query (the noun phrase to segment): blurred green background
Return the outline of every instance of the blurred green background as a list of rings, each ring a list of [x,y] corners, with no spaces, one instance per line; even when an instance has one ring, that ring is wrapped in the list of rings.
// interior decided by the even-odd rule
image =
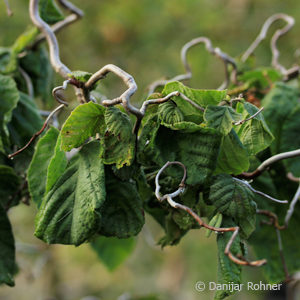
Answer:
[[[287,35],[280,39],[279,48],[282,52],[280,60],[287,68],[295,62],[294,52],[300,45],[300,1],[283,0],[197,0],[97,0],[82,1],[74,0],[74,4],[78,5],[86,13],[84,18],[58,34],[61,50],[62,61],[72,70],[96,71],[106,64],[111,63],[116,64],[134,76],[138,86],[138,91],[132,100],[139,104],[145,98],[147,86],[156,79],[173,76],[183,72],[180,57],[180,48],[190,39],[200,36],[208,36],[214,44],[234,57],[243,53],[254,39],[266,18],[275,13],[283,12],[295,17],[296,25]],[[212,299],[213,291],[197,292],[194,287],[196,281],[215,281],[217,276],[217,254],[214,234],[207,240],[201,230],[190,232],[177,247],[167,247],[162,251],[154,244],[163,234],[151,217],[147,217],[146,229],[139,236],[136,249],[129,259],[112,274],[101,263],[94,252],[87,244],[77,248],[68,246],[55,246],[47,247],[33,236],[35,208],[22,205],[10,210],[10,218],[12,222],[17,244],[17,259],[20,269],[15,288],[0,286],[0,299],[11,300],[48,299],[103,299],[107,300],[114,299],[124,300],[135,299],[168,299],[181,300]],[[189,57],[194,76],[189,85],[196,88],[217,88],[224,79],[223,65],[204,51],[204,47],[200,46],[190,51]],[[14,17],[7,17],[3,0],[0,0],[0,46],[10,46],[18,35],[22,33],[30,21],[28,15],[28,1],[20,0],[9,0],[14,13]],[[270,65],[269,39],[276,29],[284,23],[278,22],[271,29],[267,40],[263,42],[256,52],[258,64]],[[107,97],[117,96],[124,87],[117,78],[111,76],[101,84]],[[244,268],[243,282],[251,281],[258,282],[262,278],[260,269]],[[262,293],[245,291],[235,295],[232,299],[265,299]],[[57,83],[61,83],[61,79],[57,76]]]

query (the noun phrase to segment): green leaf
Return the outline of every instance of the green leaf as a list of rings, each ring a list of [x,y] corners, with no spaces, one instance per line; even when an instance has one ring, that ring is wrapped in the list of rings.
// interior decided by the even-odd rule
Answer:
[[[210,105],[216,105],[222,101],[227,95],[227,90],[218,91],[220,90],[205,90],[193,89],[188,87],[184,85],[180,82],[171,82],[166,84],[162,92],[163,96],[165,96],[172,92],[176,91],[180,92],[197,104],[203,107]],[[203,112],[196,108],[186,101],[180,97],[171,97],[176,104],[184,116],[194,116],[193,118],[195,122],[200,123],[202,119]]]
[[[111,271],[115,270],[118,266],[124,262],[134,249],[136,244],[136,240],[134,238],[122,239],[117,238],[113,237],[109,237],[100,236],[90,243],[92,247],[97,254],[99,258],[107,268]]]
[[[262,272],[268,283],[275,284],[282,283],[286,278],[281,255],[278,246],[278,240],[276,230],[273,226],[265,223],[269,219],[263,215],[257,215],[256,229],[248,240],[256,255],[256,259],[266,259],[268,263],[261,267]],[[300,267],[299,253],[300,237],[297,229],[300,225],[300,211],[297,203],[293,214],[286,229],[280,231],[283,249],[283,254],[288,271],[291,276],[299,271]],[[253,187],[271,195],[278,199],[292,199],[299,185],[288,180],[285,176],[284,168],[278,170],[274,169],[270,172],[266,171],[254,180]],[[288,207],[289,206],[271,201],[266,201],[265,198],[258,195],[256,199],[258,207],[262,210],[267,210],[275,213],[278,217],[279,223],[282,224],[285,218]],[[266,245],[277,245],[270,247]],[[278,179],[278,184],[275,183]],[[284,175],[280,177],[283,173]]]
[[[16,55],[23,51],[28,45],[34,41],[37,36],[39,32],[37,28],[35,27],[30,27],[16,39],[11,49],[13,54]]]
[[[8,166],[4,165],[0,165],[0,207],[1,205],[5,208],[8,208],[16,204],[16,200],[14,196],[18,190],[20,185],[20,179],[15,172],[14,169]]]
[[[176,103],[172,101],[168,101],[168,102],[163,103],[158,106],[158,110],[160,121],[161,119],[161,124],[172,124],[180,122],[184,120],[184,117],[182,113],[178,107],[177,107]]]
[[[30,97],[25,94],[20,92],[20,98],[17,107],[13,111],[12,119],[8,126],[10,137],[12,144],[16,144],[19,147],[23,147],[27,143],[34,133],[40,130],[43,124],[43,121],[40,115],[37,107],[34,101]],[[30,122],[27,121],[30,120]]]
[[[14,281],[13,277],[17,270],[17,267],[15,261],[15,244],[11,226],[8,218],[6,213],[0,204],[0,284],[4,283],[10,286],[14,286]]]
[[[90,238],[96,233],[101,219],[100,209],[105,199],[105,184],[104,167],[99,157],[100,146],[98,142],[92,142],[83,146],[79,153],[71,159],[67,168],[48,193],[43,200],[39,211],[36,217],[36,226],[35,235],[39,238],[50,244],[57,243],[79,245]]]
[[[247,151],[239,139],[235,131],[232,129],[230,133],[224,137],[223,136],[222,143],[220,153],[218,157],[217,166],[215,173],[226,173],[235,175],[240,174],[248,170],[250,165]]]
[[[171,213],[170,213],[165,217],[164,228],[165,232],[165,236],[160,239],[158,243],[163,249],[165,246],[172,245],[177,245],[180,241],[183,236],[187,233],[187,230],[182,229],[179,225],[175,222]]]
[[[180,161],[187,167],[187,184],[203,184],[212,174],[215,169],[221,140],[221,135],[217,130],[210,128],[204,128],[190,122],[173,123],[172,129],[178,130],[172,130],[164,126],[159,126],[157,116],[148,120],[143,129],[139,141],[139,158],[143,164],[148,165],[152,162],[161,167],[168,161]]]
[[[102,208],[103,213],[101,227],[99,231],[99,235],[110,236],[114,236],[120,238],[127,238],[138,234],[145,223],[142,202],[139,196],[135,183],[131,181],[119,181],[107,166],[105,179],[106,183],[106,200]]]
[[[46,192],[47,194],[53,186],[61,175],[63,174],[67,166],[68,162],[65,152],[60,149],[61,143],[61,136],[59,133],[56,143],[54,151],[54,155],[50,159],[47,171]]]
[[[218,257],[218,284],[241,284],[241,270],[242,272],[241,266],[231,261],[228,257],[224,252],[227,244],[232,235],[232,232],[225,232],[225,233],[217,235]],[[230,249],[234,256],[243,255],[240,243],[240,239],[238,235],[232,244]],[[228,289],[222,289],[217,291],[215,295],[214,300],[221,300],[235,293],[236,291]],[[231,227],[236,225],[234,223],[228,220],[224,220],[222,223],[222,227]]]
[[[300,149],[300,105],[298,104],[291,112],[287,118],[286,118],[284,123],[282,127],[281,135],[281,139],[279,148],[279,152],[283,152],[295,150]],[[293,176],[300,177],[300,158],[290,158],[292,159],[287,159],[283,161],[284,164],[287,168],[289,172],[292,172]]]
[[[13,72],[17,69],[17,59],[16,55],[14,55],[11,49],[11,48],[0,47],[0,73],[4,74],[3,75],[12,73]]]
[[[53,155],[57,139],[59,132],[55,127],[51,127],[42,138],[41,137],[36,146],[34,154],[27,173],[28,186],[30,194],[32,199],[38,207],[40,206],[46,189],[47,172],[49,163]]]
[[[9,76],[5,76],[0,74],[0,118],[1,124],[3,121],[4,127],[11,120],[12,116],[12,112],[17,105],[18,102],[20,97],[15,81]]]
[[[276,231],[272,226],[262,223],[262,221],[266,221],[266,216],[259,216],[257,222],[257,228],[250,238],[249,242],[255,253],[258,260],[262,258],[267,259],[267,264],[261,267],[263,274],[268,282],[272,284],[283,282],[286,278],[282,263],[282,259],[278,247],[278,243]],[[286,229],[281,231],[281,236],[283,248],[283,253],[289,274],[292,275],[298,272],[300,267],[299,256],[299,248],[300,240],[298,232],[294,228],[299,228],[300,222],[299,223],[300,215],[299,210],[295,209],[294,213],[289,223],[289,227]],[[286,211],[281,208],[279,208],[282,212],[279,217],[280,219],[284,219],[284,215]],[[268,247],[267,245],[275,245],[277,246]]]
[[[248,238],[255,229],[256,215],[256,204],[254,201],[254,194],[248,187],[241,183],[233,179],[230,175],[222,174],[214,177],[214,181],[210,187],[210,191],[209,198],[213,205],[216,207],[217,211],[228,217],[232,217],[241,229],[240,233],[242,238]]]
[[[67,75],[71,78],[73,78],[83,83],[85,83],[89,80],[92,75],[93,74],[88,72],[77,70],[79,71],[74,71]]]
[[[249,87],[253,86],[262,89],[266,88],[270,86],[270,82],[275,82],[281,79],[282,76],[277,70],[269,68],[257,68],[257,69],[249,71],[244,72],[243,74],[238,77],[240,81],[249,83]]]
[[[231,130],[233,126],[233,122],[236,121],[241,120],[241,114],[235,112],[231,107],[227,106],[218,106],[208,105],[204,113],[204,118],[207,123],[208,126],[216,129],[220,131],[222,134],[227,135]]]
[[[63,15],[53,0],[40,0],[39,3],[39,12],[41,17],[45,22],[49,24],[53,24],[64,19],[64,17]]]
[[[254,155],[270,146],[274,138],[267,124],[264,119],[263,115],[260,112],[258,115],[251,119],[247,121],[243,124],[236,127],[237,133],[241,141],[247,150],[250,155]],[[259,109],[255,106],[248,102],[242,103],[237,103],[237,111],[242,113],[244,119],[248,118],[256,113]]]
[[[286,120],[290,115],[296,106],[300,105],[298,100],[299,96],[299,92],[298,88],[295,88],[283,83],[276,83],[269,93],[264,97],[262,101],[262,105],[264,108],[263,114],[266,121],[269,127],[275,138],[271,146],[272,153],[275,154],[279,153],[280,149],[280,145],[282,136],[282,127]]]
[[[104,132],[105,128],[105,123],[104,118],[105,108],[101,105],[91,102],[77,106],[75,109],[74,109],[64,124],[61,130],[62,142],[61,149],[65,151],[69,151],[74,148],[81,146],[88,138],[96,135],[96,133],[100,133]]]
[[[117,168],[121,168],[125,163],[127,166],[131,165],[134,158],[135,150],[135,136],[132,132],[133,128],[130,118],[126,114],[122,112],[117,108],[113,107],[108,107],[105,112],[105,121],[107,128],[106,132],[104,136],[101,141],[103,148],[101,155],[102,159],[105,164],[114,164],[115,162]]]
[[[47,100],[53,101],[51,92],[54,86],[54,73],[52,67],[50,63],[48,53],[44,47],[40,47],[34,51],[28,51],[27,55],[20,59],[20,65],[24,70],[31,78],[34,89],[35,96],[40,96],[44,102]]]

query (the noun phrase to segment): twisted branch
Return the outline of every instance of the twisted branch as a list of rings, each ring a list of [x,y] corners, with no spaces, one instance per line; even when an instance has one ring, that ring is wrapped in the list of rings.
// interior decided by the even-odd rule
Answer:
[[[239,231],[239,227],[218,228],[211,226],[207,224],[201,219],[199,215],[195,213],[192,209],[173,200],[173,198],[183,193],[185,188],[186,168],[181,162],[175,161],[173,162],[167,162],[159,171],[156,176],[155,181],[156,188],[155,191],[156,198],[161,202],[167,200],[170,206],[176,209],[180,209],[185,211],[191,215],[197,222],[201,226],[199,227],[204,227],[213,231],[222,233],[227,232],[233,232],[231,237],[227,244],[224,252],[231,260],[237,264],[243,265],[254,266],[261,266],[267,262],[265,259],[250,262],[245,260],[242,260],[233,255],[230,250],[232,244],[237,236]],[[180,184],[178,189],[172,193],[163,195],[163,197],[160,193],[159,177],[166,168],[171,165],[178,165],[183,168],[184,173]]]
[[[69,68],[61,62],[60,58],[59,49],[58,43],[55,35],[51,28],[47,23],[43,21],[39,14],[39,0],[30,0],[29,9],[31,19],[35,26],[39,28],[45,37],[47,41],[49,47],[50,57],[50,61],[52,66],[56,72],[60,74],[63,78],[68,79],[68,76],[71,72]],[[75,92],[78,99],[80,103],[85,103],[86,101],[83,90],[74,86]],[[70,3],[65,1],[61,1],[65,6],[69,7]],[[70,9],[74,9],[73,5]]]
[[[260,43],[262,41],[266,38],[268,30],[273,23],[278,20],[284,20],[287,24],[282,28],[277,30],[274,34],[271,39],[270,45],[272,54],[272,60],[271,65],[278,70],[287,77],[292,75],[291,74],[295,72],[299,72],[299,66],[295,67],[288,70],[279,63],[279,59],[280,53],[277,47],[277,42],[280,37],[285,34],[294,26],[295,20],[291,16],[281,13],[278,14],[275,14],[268,18],[263,25],[259,34],[254,41],[246,51],[243,55],[241,61],[245,62],[248,58],[254,51]]]
[[[192,78],[192,71],[187,59],[187,54],[190,49],[199,44],[204,43],[207,51],[213,55],[221,59],[225,66],[225,78],[226,76],[225,82],[218,89],[225,89],[229,85],[230,81],[230,76],[228,66],[231,65],[233,69],[233,81],[236,82],[237,68],[235,61],[230,56],[223,52],[218,48],[214,48],[209,38],[203,37],[199,37],[190,41],[183,46],[181,50],[181,59],[186,73],[178,75],[168,80],[158,80],[152,83],[149,87],[149,95],[153,93],[157,87],[162,86],[170,82],[175,81],[183,81]]]
[[[61,90],[66,90],[68,84],[70,83],[70,79],[64,81],[62,86],[59,86],[53,89],[52,91],[52,95],[58,103],[62,104],[66,106],[68,106],[68,103],[66,102],[62,99],[61,98],[58,93]]]
[[[112,64],[108,64],[103,67],[98,71],[91,76],[89,80],[85,84],[85,89],[90,90],[98,80],[105,78],[107,74],[111,72],[121,78],[128,88],[125,92],[118,97],[114,99],[110,100],[103,100],[102,104],[106,106],[111,106],[119,104],[122,104],[125,109],[129,112],[133,114],[138,118],[142,118],[143,116],[139,110],[135,107],[131,105],[130,101],[130,97],[136,92],[137,88],[136,82],[132,76],[120,68]]]
[[[287,152],[284,152],[273,156],[263,162],[257,169],[252,172],[245,172],[237,176],[240,178],[248,179],[252,179],[257,177],[263,173],[270,165],[279,161],[286,159],[300,156],[300,149],[291,151]]]
[[[72,14],[64,18],[64,20],[58,22],[51,26],[51,31],[52,29],[53,33],[57,33],[62,29],[67,26],[73,23],[83,17],[84,14],[83,11],[78,8],[68,1],[66,0],[58,0],[58,1],[62,7],[63,7],[70,12]],[[45,39],[45,35],[41,33],[42,34],[39,34],[35,41],[32,45],[32,47],[36,47],[39,44]]]
[[[263,210],[257,209],[256,212],[257,214],[264,215],[268,217],[270,221],[267,223],[268,222],[263,222],[269,225],[273,225],[276,229],[281,230],[285,229],[286,227],[279,224],[278,217],[275,213],[272,212],[267,210]]]

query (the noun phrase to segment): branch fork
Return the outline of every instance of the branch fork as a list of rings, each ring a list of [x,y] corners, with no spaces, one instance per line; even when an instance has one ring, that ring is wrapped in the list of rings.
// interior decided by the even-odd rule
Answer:
[[[239,226],[234,227],[224,228],[217,228],[209,225],[204,222],[198,214],[197,214],[190,208],[173,200],[173,198],[178,196],[184,192],[185,182],[187,174],[186,168],[183,163],[176,161],[172,162],[168,162],[160,169],[155,178],[155,187],[156,185],[155,194],[157,199],[161,202],[167,200],[170,206],[176,209],[180,209],[185,211],[193,217],[201,227],[204,227],[213,231],[220,233],[229,232],[233,232],[231,237],[227,244],[224,252],[231,260],[237,264],[242,265],[254,266],[258,267],[264,265],[267,261],[264,259],[250,262],[239,258],[233,255],[230,249],[233,243],[239,232]],[[184,173],[180,184],[178,189],[172,193],[164,195],[160,195],[160,189],[159,178],[162,173],[166,168],[171,165],[179,165],[183,169]]]

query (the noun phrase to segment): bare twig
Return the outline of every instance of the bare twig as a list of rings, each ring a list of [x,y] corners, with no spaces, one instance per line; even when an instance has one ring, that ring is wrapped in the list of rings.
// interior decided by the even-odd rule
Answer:
[[[34,140],[45,130],[50,120],[54,114],[65,106],[64,104],[61,104],[51,112],[45,121],[41,129],[33,135],[27,144],[23,147],[17,151],[13,153],[8,155],[8,158],[12,158],[17,155],[19,154],[29,147]]]
[[[276,229],[276,230],[278,245],[279,252],[283,267],[285,275],[286,282],[290,280],[290,277],[286,263],[283,251],[283,246],[281,236],[280,230],[278,229]]]
[[[39,14],[39,0],[30,0],[30,16],[33,23],[39,28],[46,38],[49,46],[50,56],[50,60],[52,65],[56,72],[60,74],[63,78],[67,79],[69,74],[71,73],[70,69],[62,63],[60,59],[59,48],[57,40],[55,35],[51,29],[51,28],[47,23],[43,21]]]
[[[264,107],[261,108],[255,113],[248,118],[246,119],[234,122],[233,121],[233,125],[241,125],[250,120],[254,118],[260,113],[263,111]]]
[[[121,78],[128,88],[125,92],[118,97],[114,99],[110,100],[102,100],[102,104],[106,106],[111,106],[119,104],[122,104],[125,109],[129,112],[133,114],[138,118],[142,118],[143,116],[140,111],[135,107],[131,105],[130,101],[130,97],[136,92],[137,88],[136,82],[132,76],[120,68],[112,64],[108,64],[103,67],[98,71],[92,75],[88,81],[86,82],[85,87],[89,91],[97,81],[105,78],[107,74],[111,72]]]
[[[170,206],[176,209],[180,209],[185,211],[191,215],[197,222],[201,226],[216,232],[222,233],[227,232],[234,232],[227,244],[224,253],[234,262],[241,265],[256,266],[261,266],[267,262],[265,259],[251,262],[245,261],[247,260],[242,260],[236,257],[231,253],[230,249],[232,244],[234,240],[237,236],[239,231],[239,227],[218,228],[211,226],[207,224],[201,219],[199,215],[195,213],[192,209],[173,200],[173,198],[179,195],[184,192],[186,175],[186,168],[181,162],[175,161],[173,162],[167,162],[159,171],[156,176],[155,181],[156,188],[155,193],[156,196],[159,201],[167,200]],[[172,193],[161,196],[160,192],[159,177],[166,168],[172,165],[178,165],[182,167],[184,171],[183,177],[181,181],[177,190]]]
[[[233,177],[232,177],[235,181],[239,182],[245,185],[253,192],[260,195],[273,201],[279,203],[288,203],[288,201],[286,200],[279,200],[270,196],[271,195],[268,195],[260,191],[255,190],[246,180],[241,180],[237,178]]]
[[[270,223],[266,223],[269,225],[273,225],[276,229],[281,230],[285,229],[287,227],[280,225],[279,226],[278,217],[275,213],[267,210],[263,210],[257,209],[256,212],[258,214],[267,216],[270,220]]]
[[[248,179],[252,179],[257,177],[263,173],[268,167],[274,163],[275,163],[282,160],[295,157],[300,156],[300,149],[291,151],[287,152],[284,152],[273,156],[263,162],[257,169],[252,172],[245,172],[237,176],[240,178]]]
[[[287,178],[292,181],[295,182],[300,183],[300,178],[298,177],[296,177],[290,172],[287,173]]]
[[[300,197],[300,183],[299,186],[291,202],[288,210],[286,214],[285,221],[285,225],[287,228],[290,218],[292,217],[295,207],[295,206],[298,201]]]
[[[155,104],[160,104],[166,102],[175,96],[179,96],[186,101],[199,110],[203,111],[204,113],[205,109],[204,108],[200,106],[183,94],[177,91],[174,91],[162,98],[155,99],[151,99],[144,101],[140,110],[140,111],[144,116],[148,105]]]
[[[55,35],[51,28],[47,23],[43,21],[39,14],[39,0],[30,0],[30,6],[29,4],[30,12],[30,16],[33,23],[39,28],[46,38],[49,47],[50,55],[50,61],[52,66],[56,72],[60,74],[63,78],[68,79],[68,76],[71,72],[69,68],[61,62],[59,52],[59,48],[57,40]],[[75,92],[78,99],[80,103],[86,103],[85,95],[84,91],[80,88],[74,86]]]
[[[266,38],[267,33],[271,25],[276,21],[281,19],[288,23],[282,28],[277,30],[272,37],[271,41],[272,61],[272,66],[278,70],[283,74],[287,74],[287,71],[278,61],[280,53],[277,47],[277,42],[280,37],[288,32],[294,25],[295,21],[291,16],[281,13],[270,16],[265,22],[259,34],[254,41],[250,46],[245,52],[242,57],[242,61],[245,62],[248,58],[254,51],[260,43],[262,41]]]
[[[62,86],[59,86],[55,88],[52,90],[52,94],[55,99],[58,103],[63,104],[66,106],[68,106],[68,103],[61,99],[61,98],[58,94],[59,91],[62,90],[66,90],[67,86],[70,82],[70,80],[66,80],[64,81]]]
[[[9,17],[13,15],[13,13],[10,7],[9,2],[8,0],[4,0],[5,6],[6,6],[7,14]]]
[[[53,123],[52,124],[55,128],[59,128],[59,124],[57,116],[57,114],[54,114],[52,118],[53,122],[52,120]],[[48,117],[51,113],[51,111],[39,110],[40,115],[46,117]]]
[[[282,242],[280,231],[286,229],[286,225],[281,226],[278,222],[278,218],[276,214],[270,211],[266,210],[261,210],[257,209],[257,214],[265,215],[270,218],[270,222],[263,222],[266,224],[271,225],[275,227],[277,237],[279,253],[282,263],[285,274],[286,280],[287,282],[290,278],[290,277],[286,263],[283,251],[283,247]]]
[[[57,33],[62,29],[67,26],[73,23],[83,17],[84,14],[83,11],[76,7],[71,3],[65,0],[59,0],[58,2],[66,9],[72,13],[72,14],[64,18],[64,20],[58,22],[52,26],[51,25],[51,30],[55,33]],[[32,45],[32,47],[35,47],[45,39],[45,35],[41,33],[42,34],[39,34],[35,41]]]
[[[20,73],[23,77],[25,81],[27,89],[28,95],[32,98],[34,98],[34,90],[32,82],[30,77],[27,73],[23,68],[19,67],[19,71]]]
[[[236,82],[237,68],[235,61],[230,56],[223,52],[218,48],[214,48],[211,42],[208,38],[204,37],[199,37],[192,40],[185,44],[181,50],[181,59],[186,73],[178,75],[168,80],[158,80],[152,83],[149,87],[149,95],[153,93],[158,86],[162,86],[170,82],[175,81],[182,81],[190,79],[192,76],[192,71],[187,59],[187,54],[190,49],[195,46],[199,44],[204,43],[207,51],[213,55],[221,59],[225,66],[225,74],[226,78],[224,83],[218,89],[225,89],[229,85],[230,81],[230,77],[228,67],[228,65],[231,65],[233,69],[233,81]]]

